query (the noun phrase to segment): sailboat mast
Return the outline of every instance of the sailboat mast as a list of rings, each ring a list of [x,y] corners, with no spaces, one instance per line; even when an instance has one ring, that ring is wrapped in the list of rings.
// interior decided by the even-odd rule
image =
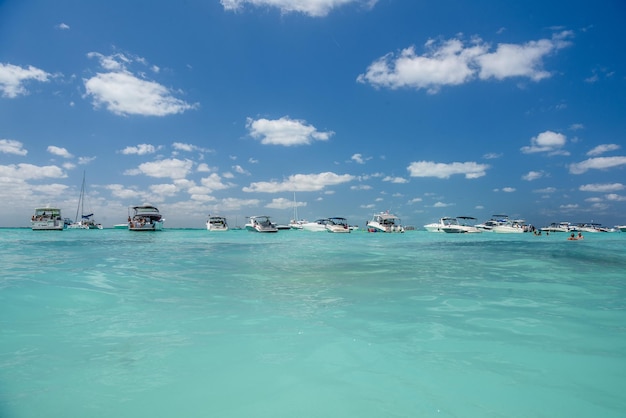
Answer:
[[[85,179],[85,173],[84,171],[83,176],[81,190],[77,207],[77,210],[75,219],[75,223],[78,223],[79,217],[79,212],[80,210],[81,218],[81,222],[82,220],[82,216],[84,213],[84,199]]]

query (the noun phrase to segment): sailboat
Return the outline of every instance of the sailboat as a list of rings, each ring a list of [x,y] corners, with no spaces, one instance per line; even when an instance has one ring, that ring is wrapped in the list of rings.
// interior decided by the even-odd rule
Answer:
[[[74,222],[67,225],[67,229],[103,229],[103,226],[100,224],[95,222],[92,218],[94,214],[92,213],[86,215],[84,211],[85,189],[85,171],[83,175],[81,190],[78,202],[78,205]],[[80,212],[80,218],[78,217]]]
[[[302,220],[298,220],[297,204],[295,195],[295,191],[294,193],[293,204],[293,219],[290,220],[289,227],[292,229],[297,229],[299,230],[303,229],[303,224],[307,223],[307,221],[303,219]]]

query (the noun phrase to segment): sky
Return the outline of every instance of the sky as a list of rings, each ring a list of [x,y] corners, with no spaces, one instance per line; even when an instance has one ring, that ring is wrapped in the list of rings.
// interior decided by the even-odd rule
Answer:
[[[626,224],[626,17],[626,2],[555,1],[285,0],[86,1],[0,0],[0,227],[27,227],[35,207],[60,207],[64,217],[75,218],[84,174],[86,185],[85,209],[106,227],[126,221],[129,206],[152,204],[161,209],[166,227],[203,228],[209,214],[226,216],[231,224],[244,225],[246,216],[269,215],[277,223],[288,223],[297,208],[298,218],[346,217],[351,224],[362,225],[377,212],[388,211],[399,216],[404,224],[419,227],[445,216],[474,216],[480,222],[502,213],[540,227],[555,222],[596,222],[608,226]]]

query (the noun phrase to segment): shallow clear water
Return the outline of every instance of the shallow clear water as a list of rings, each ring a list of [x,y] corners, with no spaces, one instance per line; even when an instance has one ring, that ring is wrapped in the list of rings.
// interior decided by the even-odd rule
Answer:
[[[413,232],[402,234],[333,234],[296,231],[262,234],[243,231],[169,230],[153,233],[134,233],[123,230],[69,230],[61,232],[0,229],[0,417],[375,417],[619,417],[626,409],[626,233],[587,234],[584,241],[567,241],[565,235],[465,235]]]

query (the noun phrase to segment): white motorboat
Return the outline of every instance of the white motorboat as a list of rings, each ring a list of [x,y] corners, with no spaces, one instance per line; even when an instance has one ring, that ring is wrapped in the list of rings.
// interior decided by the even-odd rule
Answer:
[[[163,228],[164,219],[157,208],[151,205],[132,206],[133,212],[133,216],[129,215],[128,222],[128,229],[131,231],[161,231]]]
[[[305,222],[301,224],[301,229],[308,231],[315,232],[325,232],[326,230],[326,226],[328,222],[328,218],[322,218],[311,222]]]
[[[31,230],[62,230],[65,228],[65,224],[64,220],[61,216],[61,210],[58,208],[44,207],[46,208],[36,208],[34,214],[31,218]]]
[[[85,173],[83,173],[83,177],[80,195],[79,196],[78,204],[76,214],[74,221],[68,224],[67,227],[69,229],[103,229],[102,224],[96,222],[91,218],[95,215],[93,213],[85,214],[84,208],[85,200]]]
[[[381,212],[373,215],[372,219],[365,224],[368,232],[402,233],[406,232],[404,228],[401,224],[400,218],[394,215],[387,212]]]
[[[493,227],[492,231],[496,233],[519,233],[528,232],[524,220],[509,220],[509,221],[499,224]]]
[[[558,223],[552,223],[548,226],[539,229],[543,232],[570,232],[572,231],[572,227],[570,222],[560,222]]]
[[[493,229],[496,226],[506,224],[509,220],[508,215],[492,215],[492,217],[488,220],[483,223],[475,225],[476,228],[483,232],[494,232]]]
[[[444,228],[458,226],[458,222],[456,218],[450,217],[442,217],[436,222],[424,225],[424,229],[429,232],[457,232],[452,230],[448,231],[445,231]],[[463,231],[458,231],[459,233]]]
[[[271,221],[269,216],[249,216],[249,222],[245,224],[245,229],[252,232],[273,233],[278,232],[278,230],[274,224]]]
[[[483,232],[472,223],[476,221],[476,218],[468,216],[458,216],[456,219],[458,223],[448,225],[443,227],[443,232],[448,233],[478,233]]]
[[[346,218],[340,217],[332,217],[327,219],[328,221],[325,227],[328,232],[335,233],[350,233],[351,230],[347,222]]]
[[[207,230],[212,231],[228,231],[229,229],[226,217],[218,216],[213,216],[209,215],[206,225]]]
[[[572,231],[581,232],[587,232],[591,233],[602,232],[609,232],[609,228],[603,227],[598,223],[579,223],[571,228]]]

